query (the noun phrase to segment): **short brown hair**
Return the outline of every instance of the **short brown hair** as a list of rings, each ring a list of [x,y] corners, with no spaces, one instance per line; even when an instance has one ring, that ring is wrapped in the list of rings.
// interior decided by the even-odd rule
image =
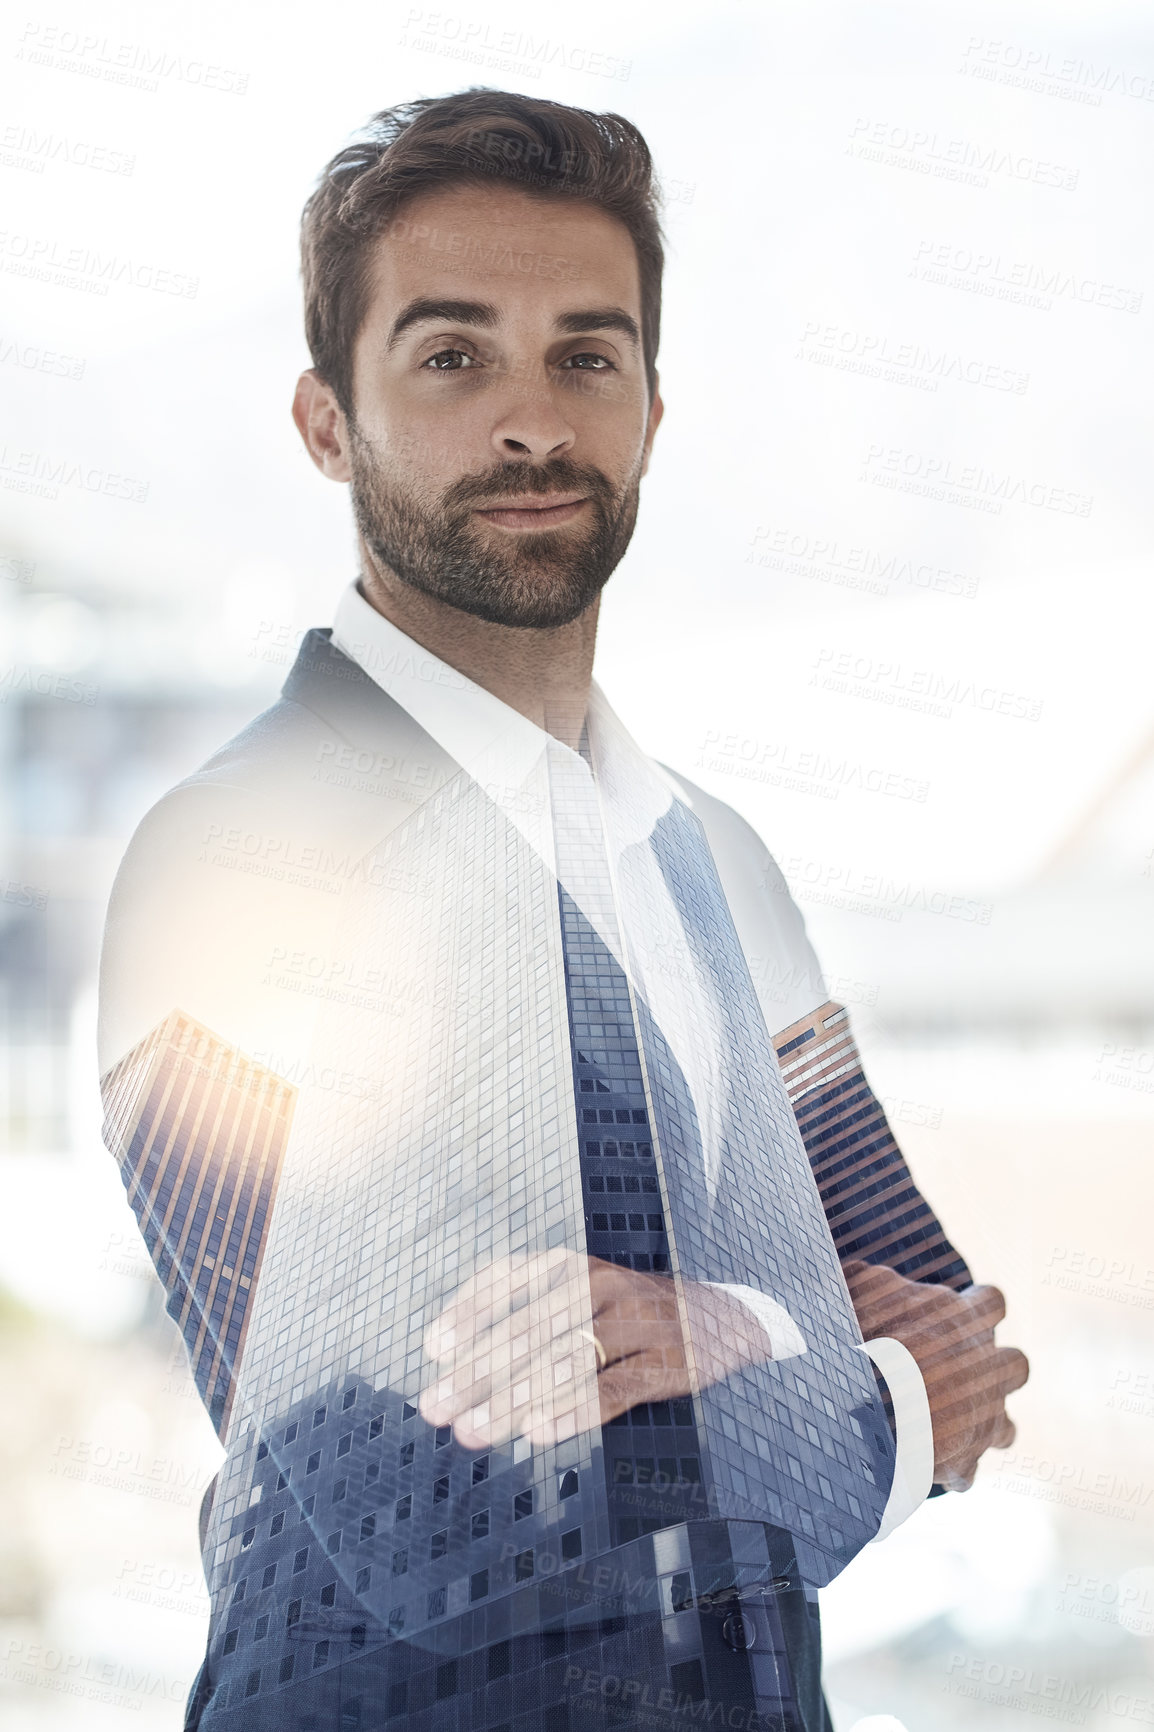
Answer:
[[[594,205],[621,221],[634,241],[639,265],[643,356],[651,401],[655,393],[663,255],[658,193],[649,149],[637,128],[616,113],[596,113],[510,92],[476,88],[449,96],[416,100],[375,114],[357,141],[341,150],[327,165],[302,215],[301,243],[306,335],[314,365],[351,418],[354,346],[367,311],[371,246],[408,200],[435,189],[458,184],[504,182],[543,197],[573,197]]]

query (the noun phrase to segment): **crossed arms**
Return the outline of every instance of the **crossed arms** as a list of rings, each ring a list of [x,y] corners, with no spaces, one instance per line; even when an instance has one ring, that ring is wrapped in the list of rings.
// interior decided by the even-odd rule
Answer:
[[[463,1286],[428,1330],[424,1346],[436,1369],[421,1399],[421,1414],[432,1425],[452,1424],[459,1443],[478,1450],[523,1434],[532,1444],[550,1444],[609,1420],[640,1403],[687,1395],[751,1364],[804,1351],[803,1342],[765,1324],[764,1315],[726,1288],[643,1273],[563,1249],[491,1263]],[[844,1009],[829,1003],[776,1038],[782,1070],[819,1186],[863,1339],[895,1338],[911,1352],[925,1383],[933,1431],[935,1482],[952,1491],[968,1489],[985,1449],[1008,1446],[1015,1436],[1004,1402],[1028,1377],[1028,1362],[1019,1350],[995,1345],[994,1330],[1005,1314],[1004,1298],[996,1286],[976,1285],[915,1186],[879,1105],[866,1084]]]

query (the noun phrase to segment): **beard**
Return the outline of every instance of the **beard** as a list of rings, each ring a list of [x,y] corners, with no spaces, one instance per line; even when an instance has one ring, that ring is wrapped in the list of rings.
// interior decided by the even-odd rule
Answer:
[[[641,463],[618,491],[600,471],[563,457],[543,465],[512,461],[480,475],[460,477],[433,503],[404,490],[387,475],[376,451],[350,422],[351,499],[357,528],[373,556],[407,586],[486,621],[510,627],[553,628],[568,624],[591,606],[625,553],[636,523]],[[486,541],[471,517],[476,508],[495,508],[510,496],[580,493],[590,503],[592,523],[581,533],[570,524],[541,532],[513,532],[504,546],[494,544],[496,532]]]

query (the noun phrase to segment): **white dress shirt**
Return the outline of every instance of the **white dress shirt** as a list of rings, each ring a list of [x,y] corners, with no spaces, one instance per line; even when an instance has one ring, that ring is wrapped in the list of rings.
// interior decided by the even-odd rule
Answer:
[[[353,582],[343,593],[334,618],[332,643],[396,701],[495,802],[553,873],[558,877],[550,807],[537,795],[543,765],[562,763],[567,774],[592,775],[584,759],[520,713],[422,647],[371,606]],[[586,721],[598,744],[600,798],[614,810],[618,839],[643,840],[674,799],[693,809],[692,797],[671,775],[639,751],[594,681],[591,688]],[[928,1402],[916,1361],[900,1343],[884,1340],[865,1349],[888,1381],[898,1421],[898,1453],[893,1487],[877,1538],[883,1538],[922,1502],[932,1482],[933,1449]],[[697,1015],[684,1019],[667,987],[662,1028],[683,1069],[698,1111],[707,1166],[718,1141],[709,1132],[716,1113],[707,1045],[699,1033],[709,1020]],[[776,979],[796,982],[799,998],[779,1012],[782,1027],[821,1001],[820,973],[799,917],[762,936],[778,947]],[[778,1301],[752,1287],[718,1283],[756,1318],[769,1340],[774,1360],[804,1354],[807,1345],[795,1321]],[[639,979],[614,930],[605,926],[596,907],[583,903],[578,887],[565,884],[626,972],[649,998],[663,995],[657,976]],[[725,836],[709,836],[723,885],[726,879]],[[658,873],[651,892],[668,903],[666,919],[681,925]],[[748,957],[750,921],[732,909]],[[752,834],[739,825],[730,834],[739,847]],[[687,989],[684,976],[676,989],[682,996]]]

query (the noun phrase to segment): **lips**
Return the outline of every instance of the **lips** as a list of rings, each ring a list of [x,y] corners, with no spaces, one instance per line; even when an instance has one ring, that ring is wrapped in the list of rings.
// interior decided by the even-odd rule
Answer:
[[[514,497],[491,507],[476,508],[477,515],[498,526],[512,528],[542,528],[568,521],[586,502],[586,496],[572,494],[556,495],[537,495]]]

